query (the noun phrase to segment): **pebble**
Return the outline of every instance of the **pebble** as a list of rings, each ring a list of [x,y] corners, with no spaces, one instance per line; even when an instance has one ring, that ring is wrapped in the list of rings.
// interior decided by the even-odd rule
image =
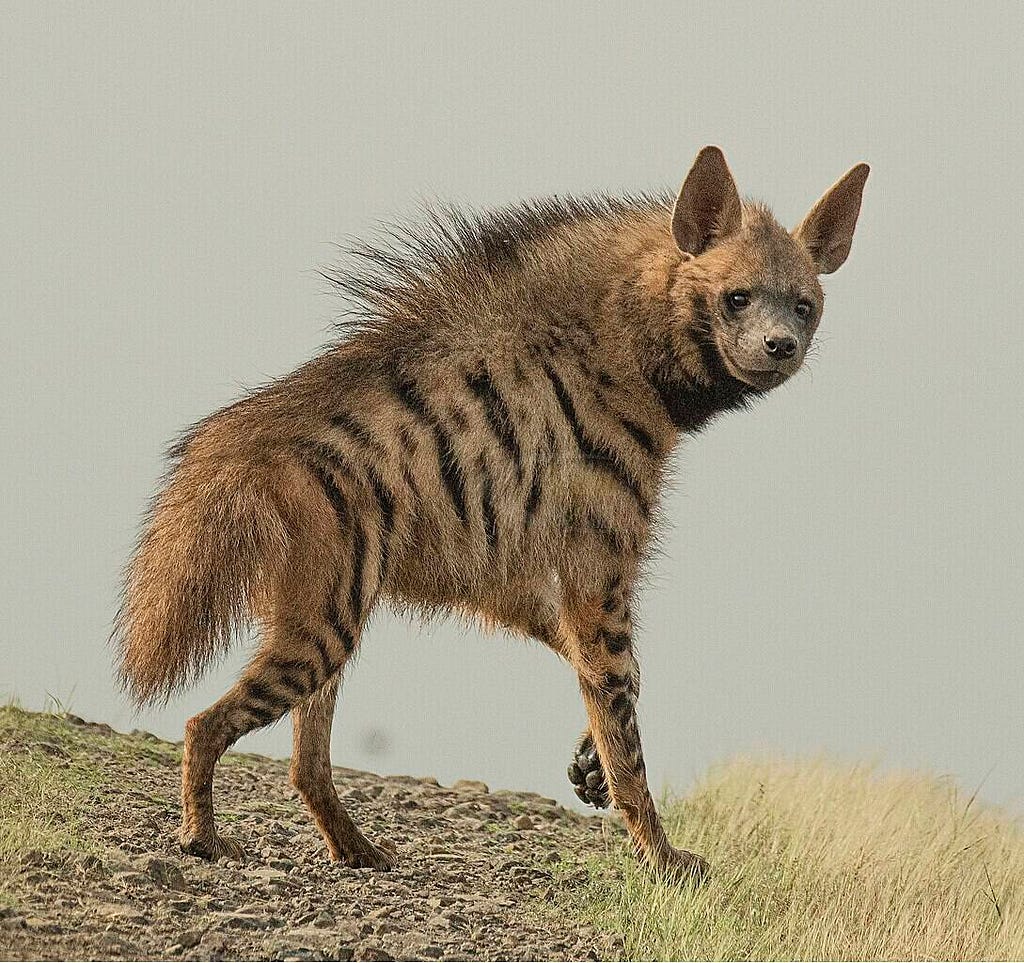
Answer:
[[[489,787],[483,781],[461,779],[452,784],[452,789],[459,792],[469,792],[485,794],[489,794]]]
[[[188,889],[184,875],[178,865],[165,859],[151,858],[142,861],[147,875],[161,887],[176,891],[183,891]]]

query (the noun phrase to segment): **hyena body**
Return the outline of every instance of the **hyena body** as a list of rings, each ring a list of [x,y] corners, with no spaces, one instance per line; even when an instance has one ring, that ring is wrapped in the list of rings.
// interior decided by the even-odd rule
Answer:
[[[699,154],[675,205],[656,197],[537,203],[471,222],[454,213],[435,217],[429,232],[401,236],[395,246],[362,249],[365,270],[332,279],[364,304],[364,317],[353,335],[298,371],[201,422],[175,449],[175,463],[128,572],[125,599],[116,627],[125,682],[139,702],[164,697],[197,677],[247,618],[259,622],[263,644],[232,690],[187,724],[183,768],[181,844],[186,851],[211,858],[240,852],[213,828],[212,778],[217,759],[240,735],[293,713],[292,779],[320,827],[332,856],[354,866],[391,867],[394,851],[365,839],[342,808],[332,781],[328,742],[338,685],[373,608],[381,601],[428,611],[460,611],[542,641],[575,668],[590,722],[569,772],[582,799],[619,808],[642,858],[657,871],[681,879],[704,873],[703,860],[669,845],[649,794],[635,711],[641,681],[632,643],[631,602],[650,542],[667,460],[681,433],[699,430],[714,414],[744,405],[797,370],[820,317],[823,299],[816,275],[839,267],[849,248],[867,168],[861,164],[838,182],[791,235],[761,206],[743,204],[717,147]]]

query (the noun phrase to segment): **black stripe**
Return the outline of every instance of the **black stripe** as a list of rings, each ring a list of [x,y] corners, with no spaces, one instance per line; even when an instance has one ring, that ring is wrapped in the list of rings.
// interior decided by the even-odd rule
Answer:
[[[322,638],[316,633],[309,631],[301,625],[292,624],[289,629],[296,638],[315,648],[320,658],[323,677],[322,682],[330,678],[337,670],[337,666],[333,663],[326,645]],[[316,679],[312,688],[317,688]]]
[[[621,552],[627,548],[624,537],[610,526],[605,520],[601,518],[593,511],[589,510],[586,516],[586,522],[592,531],[598,535],[613,552]]]
[[[625,418],[620,420],[624,428],[644,451],[651,457],[655,457],[660,453],[654,440],[646,430],[635,422],[629,419]]]
[[[632,716],[634,709],[632,698],[627,693],[619,693],[612,701],[610,706],[611,710],[620,720],[624,722]]]
[[[464,525],[468,520],[464,479],[458,467],[457,453],[453,442],[438,419],[430,410],[417,385],[411,381],[395,377],[392,382],[396,395],[409,412],[425,422],[431,428],[435,442],[440,474],[457,514]]]
[[[365,471],[377,502],[381,520],[381,535],[379,580],[384,581],[389,561],[389,538],[394,526],[395,507],[396,499],[395,494],[384,481],[372,463]],[[387,452],[385,447],[375,439],[369,429],[353,420],[349,415],[341,413],[332,417],[331,422],[335,427],[339,427],[380,454],[386,456]],[[334,463],[345,465],[340,455],[325,446],[321,446],[322,453]]]
[[[622,417],[601,393],[594,393],[593,397],[602,407],[610,418],[620,423],[623,428],[644,451],[649,456],[654,458],[660,455],[660,449],[649,432],[644,427],[627,417]],[[607,372],[602,371],[597,376],[598,381],[602,386],[619,388],[616,382]]]
[[[337,670],[337,666],[331,658],[325,642],[316,634],[310,634],[309,639],[314,645],[320,656],[324,672],[324,677],[325,681],[335,674]]]
[[[607,691],[611,692],[621,689],[627,689],[629,681],[629,676],[620,676],[613,673],[606,673],[602,683],[602,688]]]
[[[374,468],[369,468],[368,474],[378,506],[379,513],[381,518],[378,575],[378,582],[382,584],[388,571],[390,555],[390,537],[394,527],[395,499],[394,494],[381,478]]]
[[[396,376],[392,378],[392,388],[397,398],[406,408],[412,414],[419,420],[425,421],[427,425],[432,425],[434,420],[421,395],[417,386],[410,380]]]
[[[258,679],[253,678],[246,681],[246,689],[249,698],[264,704],[268,707],[274,707],[281,706],[282,713],[287,706],[287,699],[284,698],[270,686]]]
[[[466,374],[466,384],[480,402],[484,410],[489,426],[514,464],[518,480],[522,483],[523,475],[522,454],[511,413],[504,399],[494,385],[487,371]]]
[[[269,707],[253,703],[248,703],[245,707],[245,711],[256,720],[259,726],[266,726],[280,719],[284,713],[283,709],[279,711]]]
[[[370,469],[369,473],[371,485],[377,500],[382,522],[382,527],[385,532],[390,534],[394,527],[395,499],[394,494],[374,469]]]
[[[337,604],[338,585],[329,594],[326,616],[326,620],[340,640],[346,653],[351,653],[355,647],[355,636],[342,619]]]
[[[330,420],[332,425],[343,430],[358,441],[364,446],[372,448],[376,451],[386,453],[386,448],[374,435],[368,427],[357,422],[349,413],[339,412],[332,416]]]
[[[620,575],[615,575],[609,581],[605,589],[605,596],[602,606],[603,610],[610,615],[615,612],[622,606],[622,600],[618,597],[622,586],[622,581]]]
[[[535,464],[531,485],[525,506],[525,522],[527,526],[534,516],[539,506],[542,490],[540,472],[540,466]]]
[[[306,661],[296,660],[274,659],[271,664],[272,668],[278,673],[281,683],[291,690],[295,695],[300,696],[313,691],[317,680],[315,667]]]
[[[278,683],[288,689],[296,700],[300,699],[306,695],[311,691],[306,682],[298,679],[292,674],[286,671],[279,670],[277,676]]]
[[[629,634],[621,633],[603,633],[603,639],[606,649],[613,654],[620,654],[631,646],[631,640]]]
[[[574,403],[565,385],[559,376],[549,364],[545,362],[543,368],[552,385],[560,407],[573,435],[581,455],[586,463],[609,474],[632,494],[645,518],[649,517],[650,508],[640,489],[639,483],[619,464],[613,453],[604,446],[597,444],[588,437],[578,417]]]
[[[482,453],[479,459],[479,470],[482,478],[481,485],[481,510],[486,540],[488,549],[492,549],[497,542],[498,535],[497,524],[493,502],[493,496],[492,483],[485,458]]]
[[[457,455],[453,442],[439,423],[435,422],[433,426],[438,452],[439,465],[442,478],[457,513],[464,525],[467,521],[466,496],[464,480],[458,466]]]
[[[349,602],[351,615],[357,625],[361,621],[363,601],[363,577],[365,546],[365,536],[361,525],[357,519],[354,530],[353,560]]]
[[[343,531],[347,523],[348,513],[345,499],[329,470],[320,464],[314,464],[312,468],[323,488],[328,499],[334,510],[338,520],[339,526]]]

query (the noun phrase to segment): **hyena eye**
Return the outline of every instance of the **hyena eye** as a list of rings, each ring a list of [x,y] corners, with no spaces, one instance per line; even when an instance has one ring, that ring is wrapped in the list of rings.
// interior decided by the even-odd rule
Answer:
[[[806,319],[810,316],[812,309],[812,305],[807,300],[799,300],[795,306],[795,312],[799,318]]]
[[[750,302],[750,294],[746,291],[734,291],[727,294],[726,299],[729,308],[734,311],[739,311],[749,306]]]

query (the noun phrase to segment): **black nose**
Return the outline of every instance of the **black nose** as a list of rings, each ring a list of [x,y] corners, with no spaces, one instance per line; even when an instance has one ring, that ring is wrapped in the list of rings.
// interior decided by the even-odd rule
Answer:
[[[783,333],[773,333],[769,335],[763,337],[764,349],[770,357],[778,359],[790,359],[796,354],[798,346],[797,340],[794,336]]]

